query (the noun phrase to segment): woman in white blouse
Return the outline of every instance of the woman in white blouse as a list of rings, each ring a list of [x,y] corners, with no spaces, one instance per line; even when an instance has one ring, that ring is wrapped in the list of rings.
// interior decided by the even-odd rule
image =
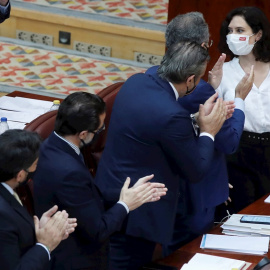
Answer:
[[[241,7],[231,11],[227,16],[221,27],[219,47],[220,51],[230,56],[232,60],[224,64],[223,69],[223,77],[220,85],[217,89],[220,96],[227,100],[233,100],[235,93],[234,89],[243,76],[250,71],[252,65],[254,65],[254,83],[251,91],[245,99],[245,124],[238,151],[233,155],[228,157],[229,182],[234,186],[231,195],[234,211],[237,212],[254,201],[270,191],[270,71],[270,24],[264,13],[259,9],[255,7]]]

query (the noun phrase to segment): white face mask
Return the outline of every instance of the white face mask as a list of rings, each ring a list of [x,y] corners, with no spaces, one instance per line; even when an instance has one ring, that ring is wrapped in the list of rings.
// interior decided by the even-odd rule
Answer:
[[[227,37],[227,43],[229,48],[234,55],[245,55],[249,54],[252,50],[256,42],[253,44],[249,44],[249,37],[253,36],[255,34],[249,35],[251,36],[245,35],[233,34],[229,34],[225,37]]]

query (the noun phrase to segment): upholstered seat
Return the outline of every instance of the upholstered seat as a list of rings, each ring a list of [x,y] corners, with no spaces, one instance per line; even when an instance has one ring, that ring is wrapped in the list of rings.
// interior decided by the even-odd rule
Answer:
[[[105,88],[97,94],[102,97],[106,104],[106,110],[105,129],[94,144],[82,149],[82,153],[84,157],[85,163],[94,177],[95,175],[100,158],[105,145],[110,118],[114,101],[117,94],[124,82],[119,82]],[[51,111],[44,114],[33,120],[33,121],[26,125],[25,129],[31,131],[35,131],[40,135],[43,140],[47,138],[54,129],[54,125],[57,111]],[[26,206],[31,214],[34,214],[33,202],[33,198],[31,195],[33,191],[32,185],[32,181],[30,180],[27,186],[19,188],[18,191],[20,197],[22,201]]]

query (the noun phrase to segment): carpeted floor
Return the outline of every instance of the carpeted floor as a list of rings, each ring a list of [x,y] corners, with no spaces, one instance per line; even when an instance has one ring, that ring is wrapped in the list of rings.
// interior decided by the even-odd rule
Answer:
[[[165,25],[167,22],[168,4],[168,0],[104,0],[13,0],[13,3],[30,3],[50,7],[83,12],[91,14],[95,14],[104,15],[111,17],[115,17],[129,19],[133,20]]]
[[[82,53],[74,51],[55,48],[26,42],[14,39],[4,38],[0,38],[0,91],[5,92],[14,90],[27,89],[31,92],[49,92],[53,94],[60,94],[67,95],[75,91],[84,91],[93,93],[97,93],[107,86],[119,81],[124,81],[133,74],[146,71],[147,66],[132,61],[109,58]]]

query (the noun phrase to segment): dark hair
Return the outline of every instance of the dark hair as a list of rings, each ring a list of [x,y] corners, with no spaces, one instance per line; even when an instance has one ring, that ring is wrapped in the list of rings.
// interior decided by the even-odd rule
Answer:
[[[209,59],[209,55],[207,50],[206,50],[200,45],[194,42],[181,42],[171,46],[167,51],[163,58],[162,62],[158,69],[158,73],[161,78],[170,82],[175,83],[180,83],[186,81],[189,76],[194,75],[196,77],[201,76],[206,63]]]
[[[265,15],[259,8],[255,7],[240,7],[231,11],[223,22],[220,31],[220,39],[218,47],[221,53],[225,53],[233,58],[235,56],[230,50],[226,42],[226,37],[228,33],[228,27],[230,23],[234,16],[241,16],[251,28],[254,34],[255,34],[262,30],[262,35],[261,40],[257,41],[253,49],[253,53],[255,57],[256,61],[269,62],[270,60],[270,23]]]
[[[177,16],[173,19],[170,22],[167,26],[165,34],[166,46],[168,48],[174,44],[180,42],[187,41],[191,42],[195,42],[201,45],[204,41],[208,43],[209,37],[209,32],[208,25],[205,21],[202,13],[198,12],[190,12],[185,14],[181,14]]]
[[[41,140],[38,134],[30,131],[16,129],[12,129],[6,131],[0,135],[0,182],[4,182],[9,180],[16,176],[19,171],[28,169],[38,157]]]
[[[81,132],[85,130],[90,131],[95,131],[99,127],[100,123],[99,116],[104,113],[106,108],[105,103],[99,96],[92,94],[84,92],[75,92],[66,97],[59,107],[56,119],[55,126],[55,132],[62,136],[67,135],[74,135]]]

